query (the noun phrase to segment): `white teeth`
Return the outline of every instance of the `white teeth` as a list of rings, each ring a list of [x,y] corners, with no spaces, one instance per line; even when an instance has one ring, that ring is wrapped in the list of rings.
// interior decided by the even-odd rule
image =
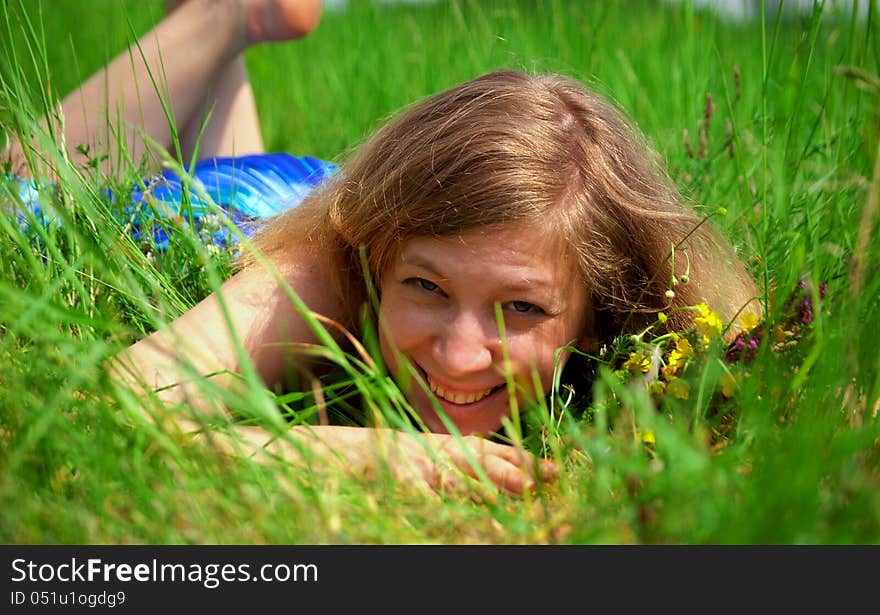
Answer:
[[[483,399],[493,392],[492,387],[481,392],[461,393],[457,393],[449,392],[437,385],[428,376],[427,382],[431,391],[438,397],[455,404],[461,405],[474,403]]]

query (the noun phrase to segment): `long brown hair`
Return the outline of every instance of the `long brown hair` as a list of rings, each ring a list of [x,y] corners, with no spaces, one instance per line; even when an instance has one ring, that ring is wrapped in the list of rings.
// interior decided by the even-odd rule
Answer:
[[[674,309],[704,301],[728,320],[754,298],[754,285],[726,241],[688,207],[661,168],[658,155],[648,147],[641,136],[609,102],[576,81],[560,76],[532,76],[514,70],[489,73],[426,99],[387,123],[362,145],[333,178],[300,205],[269,224],[256,243],[268,255],[281,255],[287,246],[308,240],[328,251],[338,275],[335,282],[352,316],[351,322],[367,297],[360,252],[363,247],[371,277],[377,281],[403,241],[415,236],[452,236],[476,228],[522,221],[558,231],[576,256],[596,317],[592,336],[602,339],[641,328],[662,310],[672,313],[667,325],[681,329],[690,323],[689,311]],[[679,282],[687,270],[689,280],[672,288],[674,296],[669,296],[673,274]]]

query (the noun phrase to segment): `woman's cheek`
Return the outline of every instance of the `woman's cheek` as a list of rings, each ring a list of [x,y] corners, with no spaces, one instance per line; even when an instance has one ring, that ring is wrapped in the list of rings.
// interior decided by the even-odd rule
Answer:
[[[534,374],[537,372],[545,394],[552,381],[555,364],[556,351],[564,342],[557,344],[555,339],[539,331],[531,331],[530,334],[515,335],[508,337],[508,354],[516,374],[516,380],[528,390],[533,390]],[[560,356],[561,361],[568,357],[566,353]]]
[[[430,337],[430,333],[436,325],[437,317],[431,310],[408,301],[398,296],[394,296],[380,306],[380,318],[383,322],[383,328],[385,341],[393,345],[400,351],[406,353],[416,348],[421,342]]]
[[[542,335],[535,331],[527,331],[522,333],[508,334],[507,339],[507,354],[518,374],[524,372],[530,374],[535,369],[542,371],[541,367],[546,361],[546,351]],[[554,351],[550,350],[551,357]]]

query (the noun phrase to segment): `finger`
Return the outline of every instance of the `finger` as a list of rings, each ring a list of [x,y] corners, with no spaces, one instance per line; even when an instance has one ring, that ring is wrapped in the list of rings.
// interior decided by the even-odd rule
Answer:
[[[479,438],[470,443],[471,449],[476,453],[478,458],[492,455],[500,458],[528,473],[530,477],[543,481],[553,480],[558,474],[558,468],[551,460],[541,459],[519,447],[493,442]],[[459,463],[464,467],[466,465]]]
[[[431,466],[425,480],[438,494],[446,494],[455,492],[458,482],[451,469],[443,462],[435,461]]]
[[[540,458],[518,447],[502,445],[496,445],[502,448],[498,450],[499,456],[528,472],[531,477],[544,482],[550,481],[554,479],[558,476],[558,467],[552,460]]]
[[[430,480],[434,490],[443,495],[467,495],[473,498],[482,485],[458,468],[448,462],[439,462],[434,464],[433,475]]]
[[[496,485],[483,482],[469,477],[464,477],[468,487],[467,494],[475,504],[486,505],[493,505],[497,502],[499,490]]]
[[[442,496],[455,494],[459,495],[468,494],[470,490],[466,477],[457,468],[448,455],[444,454],[427,454],[420,445],[415,448],[405,450],[403,455],[392,465],[397,479],[412,483],[418,487],[420,491],[429,492],[433,499],[438,499]]]
[[[490,493],[493,488],[517,495],[522,495],[525,491],[534,489],[535,483],[534,475],[538,470],[536,457],[524,450],[507,445],[497,443],[475,436],[467,436],[460,441],[452,440],[443,443],[442,449],[451,463],[470,479],[469,491],[473,492],[475,485],[480,485],[484,498],[495,501],[495,493]],[[547,465],[547,471],[552,473],[554,468]],[[484,478],[489,480],[489,486],[484,482]]]
[[[408,464],[409,466],[410,480],[431,493],[434,499],[438,499],[443,495],[462,491],[453,468],[440,459],[420,455],[416,455],[409,458]]]
[[[451,440],[443,446],[442,450],[446,453],[456,466],[460,468],[473,477],[477,477],[472,461],[482,464],[484,458],[493,456],[501,458],[515,465],[519,465],[523,462],[522,452],[510,446],[493,442],[477,436],[466,436],[459,441]]]
[[[554,461],[547,459],[540,459],[538,463],[538,478],[544,482],[549,482],[556,479],[558,477],[559,471],[558,467]]]
[[[535,489],[535,480],[531,475],[520,467],[506,460],[496,456],[488,456],[483,461],[483,467],[490,481],[505,492],[515,495],[522,495],[526,492]]]
[[[397,480],[398,485],[404,485],[415,490],[422,495],[433,501],[439,502],[441,498],[440,495],[429,480],[421,473],[416,472],[411,472],[406,475],[398,477]]]
[[[497,500],[498,489],[496,485],[477,479],[474,473],[468,473],[457,467],[446,465],[436,473],[434,480],[435,489],[444,495],[467,496],[476,504],[494,504]]]
[[[541,475],[542,468],[538,458],[531,453],[519,447],[511,445],[503,444],[480,439],[483,441],[479,444],[479,451],[484,454],[491,454],[501,458],[521,468],[526,471],[533,477],[537,475]],[[552,468],[546,468],[552,472]]]

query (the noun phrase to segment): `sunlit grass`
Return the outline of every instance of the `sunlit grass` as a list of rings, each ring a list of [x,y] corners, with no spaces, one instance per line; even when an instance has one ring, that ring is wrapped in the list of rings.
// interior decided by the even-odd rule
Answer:
[[[0,509],[0,536],[5,542],[442,543],[875,543],[880,537],[880,433],[873,408],[880,394],[876,217],[863,214],[877,194],[877,24],[827,12],[763,23],[730,23],[682,4],[495,1],[401,6],[355,2],[349,13],[326,13],[319,31],[301,42],[252,49],[246,56],[269,149],[339,159],[401,106],[486,71],[502,67],[561,72],[579,78],[617,102],[645,132],[684,194],[709,216],[733,242],[769,303],[767,340],[742,370],[732,399],[722,399],[720,350],[702,355],[687,370],[688,400],[661,394],[659,412],[647,391],[627,384],[610,364],[599,369],[593,400],[582,417],[567,414],[551,423],[534,414],[529,446],[550,450],[565,469],[557,482],[524,499],[502,497],[492,504],[451,497],[435,502],[389,479],[361,480],[321,468],[308,469],[229,458],[145,417],[165,411],[157,399],[142,399],[114,386],[101,364],[119,350],[196,303],[230,274],[232,255],[211,252],[197,236],[178,227],[166,252],[134,240],[106,188],[119,195],[143,174],[137,162],[106,178],[54,156],[62,225],[21,224],[14,214],[0,217]],[[43,6],[3,0],[1,18],[3,128],[38,135],[48,152],[53,140],[37,128],[36,119],[51,113],[55,101],[128,45],[129,26],[140,35],[161,17],[161,3],[54,1]],[[204,394],[239,409],[244,419],[272,427],[263,410],[278,407],[292,419],[315,422],[319,407],[307,389],[280,397],[251,384],[233,398],[206,385]],[[328,348],[328,360],[348,365],[335,386],[352,385],[379,409],[404,405],[395,387],[356,355]],[[771,336],[784,320],[785,301],[800,279],[828,285],[798,343],[782,350]],[[13,186],[2,184],[0,203],[14,203]],[[335,412],[358,415],[339,403]]]

